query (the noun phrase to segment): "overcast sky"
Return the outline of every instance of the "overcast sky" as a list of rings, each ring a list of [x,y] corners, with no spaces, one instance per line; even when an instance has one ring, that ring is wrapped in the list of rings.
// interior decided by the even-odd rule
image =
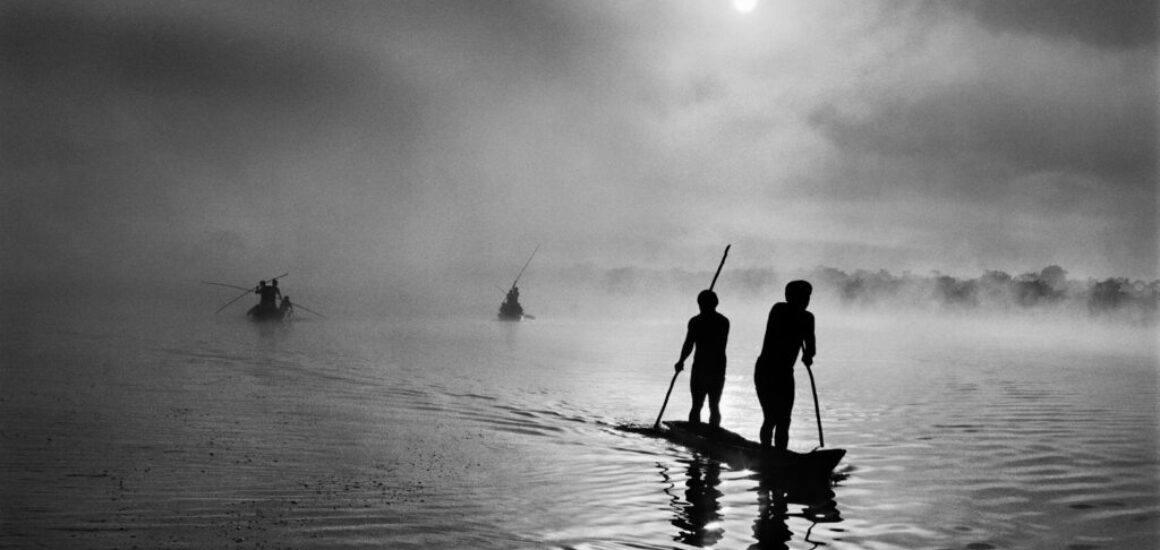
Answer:
[[[132,2],[0,2],[0,267],[5,281],[84,277],[243,280],[290,271],[322,280],[390,281],[456,274],[461,276],[513,274],[538,242],[544,266],[713,268],[724,244],[732,243],[731,265],[793,269],[816,266],[977,275],[987,268],[1022,273],[1058,263],[1075,276],[1157,278],[1157,2],[1052,0],[975,2],[771,1],[745,13],[729,0],[681,1]]]

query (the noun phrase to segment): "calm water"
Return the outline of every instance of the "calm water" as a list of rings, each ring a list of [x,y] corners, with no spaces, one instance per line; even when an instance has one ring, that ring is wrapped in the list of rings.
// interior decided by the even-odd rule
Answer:
[[[238,319],[191,310],[186,316],[140,316],[140,309],[98,309],[88,318],[58,316],[46,308],[5,315],[0,352],[0,548],[146,548],[817,548],[848,549],[927,548],[1156,548],[1160,543],[1160,461],[1158,457],[1158,370],[1153,331],[1118,332],[1095,326],[1047,334],[1042,323],[991,324],[859,319],[820,309],[817,375],[827,446],[848,448],[841,479],[827,492],[785,496],[748,472],[735,471],[672,444],[618,429],[654,422],[683,336],[682,318],[647,322],[541,319],[520,324],[475,320],[301,322],[286,328],[256,327]],[[754,439],[760,419],[749,376],[762,328],[760,315],[734,318],[724,416],[726,426]],[[818,443],[808,376],[800,370],[791,448],[807,451]],[[688,410],[687,376],[680,377],[665,417],[680,418]]]

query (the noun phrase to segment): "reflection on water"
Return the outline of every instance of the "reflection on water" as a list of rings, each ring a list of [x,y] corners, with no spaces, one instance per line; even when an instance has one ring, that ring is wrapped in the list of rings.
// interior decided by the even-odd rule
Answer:
[[[723,494],[718,488],[720,484],[721,465],[715,461],[705,458],[698,454],[688,461],[685,482],[684,501],[674,494],[671,503],[675,513],[672,524],[679,529],[676,540],[697,546],[711,546],[721,540],[723,528],[718,522],[722,519],[720,499]],[[662,476],[670,483],[667,475],[662,469]]]
[[[682,481],[664,463],[657,466],[673,514],[670,523],[678,530],[672,540],[696,547],[713,547],[725,539],[727,525],[739,525],[737,518],[726,515],[751,515],[756,509],[756,517],[752,523],[752,537],[755,542],[747,547],[751,550],[787,550],[795,534],[786,523],[792,517],[805,519],[811,523],[801,539],[815,547],[827,543],[811,539],[814,526],[820,523],[838,523],[842,521],[830,480],[785,478],[757,473],[750,473],[742,478],[749,481],[746,493],[756,493],[756,506],[740,507],[726,512],[721,501],[727,495],[721,489],[723,468],[730,471],[718,461],[694,452],[690,458],[678,460],[684,467],[683,490],[679,489]]]
[[[748,548],[753,550],[786,549],[793,536],[786,523],[788,517],[796,517],[808,520],[810,524],[803,537],[804,541],[811,544],[811,549],[827,543],[811,539],[815,525],[822,523],[838,523],[842,521],[834,493],[829,482],[804,482],[766,477],[755,474],[759,481],[758,494],[758,517],[754,524],[754,537],[758,542]],[[802,505],[800,512],[794,513],[789,512],[791,504]]]

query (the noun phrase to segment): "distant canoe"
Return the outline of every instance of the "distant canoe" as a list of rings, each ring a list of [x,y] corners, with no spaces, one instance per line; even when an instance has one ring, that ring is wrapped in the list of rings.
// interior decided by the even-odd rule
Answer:
[[[520,321],[525,317],[521,314],[506,314],[503,312],[499,312],[498,319],[502,321]]]
[[[525,317],[523,309],[518,300],[519,294],[518,288],[514,286],[507,293],[504,301],[499,308],[498,319],[505,321],[520,321]]]
[[[539,248],[538,244],[533,252],[517,275],[510,288],[506,293],[505,298],[499,309],[498,319],[504,321],[520,321],[526,318],[533,318],[529,315],[525,315],[522,305],[519,302],[519,289],[517,285],[521,276],[531,262]]]
[[[736,467],[764,473],[815,477],[829,477],[846,453],[845,449],[836,448],[820,449],[805,453],[787,451],[775,453],[761,447],[759,443],[749,440],[734,432],[705,424],[692,425],[685,421],[666,421],[656,435],[691,448]]]
[[[263,308],[260,304],[252,307],[246,314],[251,321],[260,322],[278,322],[289,321],[289,316],[286,315],[287,311],[281,308],[274,307],[270,308]]]

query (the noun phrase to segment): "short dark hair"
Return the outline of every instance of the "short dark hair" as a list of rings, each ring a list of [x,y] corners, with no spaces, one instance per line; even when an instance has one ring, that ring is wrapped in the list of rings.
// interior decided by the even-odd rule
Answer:
[[[802,280],[795,280],[788,283],[785,288],[785,295],[787,300],[792,301],[796,301],[800,299],[808,298],[812,293],[812,286],[809,282]]]
[[[717,306],[719,302],[716,294],[711,290],[702,290],[697,297],[697,302],[699,306],[712,308]]]

